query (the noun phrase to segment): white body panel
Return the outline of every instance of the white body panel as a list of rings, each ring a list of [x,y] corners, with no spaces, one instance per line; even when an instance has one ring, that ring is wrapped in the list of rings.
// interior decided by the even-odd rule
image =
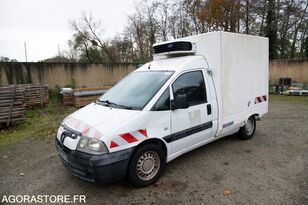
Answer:
[[[177,41],[185,40],[196,44],[196,50],[195,55],[204,56],[208,64],[209,68],[213,73],[213,77],[219,111],[218,122],[219,126],[217,136],[224,136],[229,134],[235,129],[243,125],[246,119],[254,113],[258,113],[261,116],[268,112],[268,103],[254,103],[256,97],[265,95],[268,100],[268,78],[269,80],[268,67],[269,63],[268,56],[268,39],[263,37],[223,32],[212,32],[174,40]],[[153,60],[160,60],[170,57],[167,55],[156,55]],[[233,125],[224,127],[223,125],[228,125],[228,123]]]
[[[240,127],[244,125],[246,120],[252,115],[257,115],[261,118],[268,110],[268,42],[267,38],[221,32],[214,32],[180,39],[194,43],[195,53],[188,56],[178,57],[160,54],[154,56],[154,60],[133,72],[162,71],[173,71],[173,74],[141,111],[112,108],[92,103],[69,116],[62,122],[67,126],[89,137],[94,137],[102,140],[110,152],[114,152],[139,145],[143,141],[155,138],[162,141],[167,151],[167,162],[184,153],[222,137],[237,132]],[[170,89],[170,99],[173,100],[172,83],[184,72],[201,70],[204,76],[207,99],[206,103],[180,110],[152,111],[150,110],[166,89]],[[213,127],[169,143],[165,141],[165,137],[189,128],[211,122]],[[80,138],[72,139],[65,138],[63,144],[74,151]],[[59,140],[63,131],[60,127],[57,136]],[[207,105],[211,105],[211,114],[206,110]],[[256,101],[258,97],[262,98],[260,103]]]

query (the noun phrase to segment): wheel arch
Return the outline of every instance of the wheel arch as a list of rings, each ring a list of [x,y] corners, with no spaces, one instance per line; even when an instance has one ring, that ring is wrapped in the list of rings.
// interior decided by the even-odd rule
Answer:
[[[159,146],[163,149],[165,157],[167,158],[167,156],[168,152],[167,147],[163,140],[156,138],[150,138],[146,140],[145,140],[140,143],[135,147],[134,152],[140,147],[145,145],[146,144],[154,144]]]
[[[166,163],[167,153],[167,147],[163,141],[162,139],[156,138],[151,138],[143,141],[136,146],[135,146],[133,151],[131,153],[128,164],[126,174],[127,179],[129,179],[135,186],[142,187],[147,186],[152,183],[156,181],[160,175]],[[150,150],[144,146],[149,146],[156,151],[159,156],[160,154],[160,164],[159,168],[153,177],[148,180],[150,181],[142,181],[143,179],[138,178],[137,174],[136,173],[136,164],[138,160],[141,155],[140,154],[144,153],[145,150],[149,151]],[[165,157],[165,159],[164,160],[161,158]]]
[[[250,117],[254,117],[256,121],[260,121],[261,120],[261,116],[260,113],[252,113],[248,115],[247,115],[245,119],[245,124]]]
[[[133,156],[138,149],[138,148],[143,146],[147,144],[153,144],[161,146],[165,156],[165,163],[167,159],[167,154],[168,152],[167,147],[164,141],[160,139],[156,138],[151,138],[146,140],[145,140],[140,143],[136,146],[135,146],[133,151],[131,153],[129,159],[129,163],[127,164],[130,164]],[[129,165],[127,168],[128,169]]]

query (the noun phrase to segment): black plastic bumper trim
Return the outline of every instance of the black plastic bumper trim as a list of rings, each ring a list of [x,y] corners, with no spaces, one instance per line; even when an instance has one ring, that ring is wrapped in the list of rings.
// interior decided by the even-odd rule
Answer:
[[[107,183],[118,181],[123,179],[126,175],[127,169],[129,162],[130,158],[134,148],[131,148],[112,153],[108,153],[101,155],[93,155],[74,150],[70,150],[66,147],[60,143],[60,142],[56,137],[56,147],[66,154],[68,158],[68,161],[66,161],[60,156],[61,160],[72,173],[75,176],[84,180],[92,182]]]

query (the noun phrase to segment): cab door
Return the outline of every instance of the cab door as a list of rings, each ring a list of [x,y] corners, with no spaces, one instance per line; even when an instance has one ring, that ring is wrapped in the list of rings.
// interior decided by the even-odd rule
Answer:
[[[171,143],[172,143],[172,154],[180,153],[180,154],[190,150],[204,142],[212,137],[212,118],[211,105],[208,101],[208,97],[205,79],[204,70],[202,69],[196,69],[181,74],[171,85],[171,100],[175,99],[179,95],[185,95],[188,102],[188,108],[184,109],[176,109],[171,111],[171,134],[168,139],[164,139]]]

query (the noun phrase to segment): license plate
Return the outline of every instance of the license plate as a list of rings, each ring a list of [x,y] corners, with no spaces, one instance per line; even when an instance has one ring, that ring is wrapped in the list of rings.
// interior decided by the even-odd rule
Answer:
[[[58,148],[58,152],[60,157],[67,163],[68,163],[68,158],[67,154],[63,152],[63,151]]]

